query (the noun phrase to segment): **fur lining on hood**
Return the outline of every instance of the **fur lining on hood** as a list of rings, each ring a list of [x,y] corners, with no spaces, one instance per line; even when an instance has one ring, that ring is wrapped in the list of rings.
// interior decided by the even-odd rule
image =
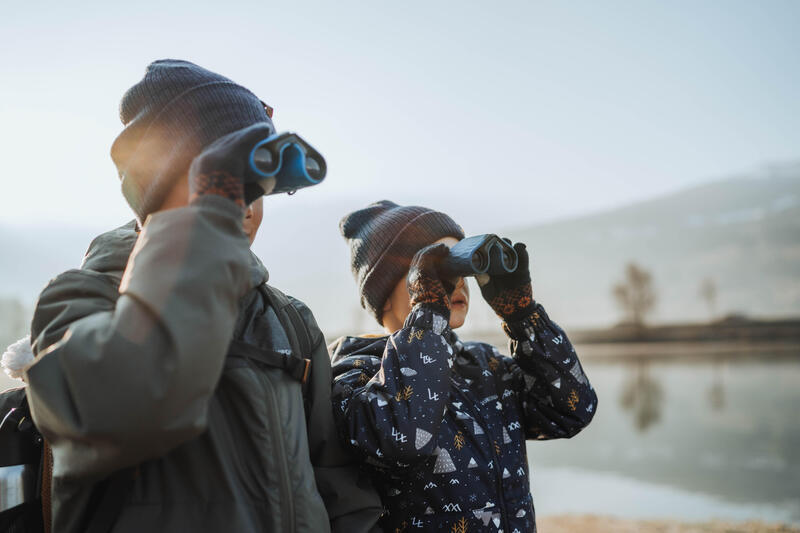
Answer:
[[[0,364],[7,375],[14,379],[23,380],[23,370],[34,361],[34,355],[32,351],[29,335],[8,346],[3,355]]]

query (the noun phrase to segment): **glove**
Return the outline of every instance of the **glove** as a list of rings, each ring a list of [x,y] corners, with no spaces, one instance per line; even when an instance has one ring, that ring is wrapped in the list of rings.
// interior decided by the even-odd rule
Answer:
[[[212,194],[228,198],[244,208],[264,193],[263,189],[257,183],[259,178],[249,169],[249,153],[257,143],[273,134],[275,130],[270,123],[262,122],[228,134],[216,140],[204,149],[191,163],[189,173],[190,204],[205,195]]]
[[[412,309],[418,304],[427,304],[433,306],[435,310],[449,320],[450,306],[449,294],[454,290],[454,285],[448,281],[442,280],[437,267],[449,254],[449,249],[443,242],[424,247],[416,253],[412,260],[407,279],[407,283]]]
[[[506,322],[512,322],[524,319],[533,314],[534,310],[534,304],[529,265],[529,257],[524,243],[515,243],[514,248],[518,257],[518,267],[514,272],[491,276],[487,275],[476,276],[483,297],[499,317]]]

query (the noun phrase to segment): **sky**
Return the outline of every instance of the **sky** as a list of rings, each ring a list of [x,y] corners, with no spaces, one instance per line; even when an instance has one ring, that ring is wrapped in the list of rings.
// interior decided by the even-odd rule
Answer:
[[[382,198],[435,207],[455,215],[465,228],[527,224],[596,211],[800,157],[800,60],[800,1],[720,1],[430,2],[151,2],[0,2],[0,121],[0,156],[3,162],[0,226],[50,225],[107,227],[130,219],[109,154],[111,143],[121,130],[117,109],[123,92],[140,79],[148,62],[165,57],[188,59],[246,85],[275,108],[276,129],[296,131],[326,155],[329,171],[326,181],[291,198],[270,198],[266,209],[288,209],[309,217],[319,205],[340,205],[343,212]]]

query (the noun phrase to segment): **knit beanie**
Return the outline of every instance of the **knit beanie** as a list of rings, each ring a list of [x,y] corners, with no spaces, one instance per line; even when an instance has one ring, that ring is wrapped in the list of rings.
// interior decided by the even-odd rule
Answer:
[[[351,248],[351,268],[359,288],[361,306],[373,314],[381,326],[383,306],[397,284],[407,273],[414,255],[422,248],[444,237],[451,236],[460,240],[464,238],[463,230],[448,215],[425,207],[415,206],[401,206],[384,199],[347,215],[340,222],[340,231]]]
[[[112,144],[111,155],[120,175],[123,195],[141,223],[152,212],[161,206],[175,181],[185,175],[193,158],[206,146],[221,136],[260,122],[272,123],[263,103],[250,91],[227,78],[186,61],[169,59],[154,61],[147,68],[143,79],[126,92],[120,103],[120,117],[125,128]]]

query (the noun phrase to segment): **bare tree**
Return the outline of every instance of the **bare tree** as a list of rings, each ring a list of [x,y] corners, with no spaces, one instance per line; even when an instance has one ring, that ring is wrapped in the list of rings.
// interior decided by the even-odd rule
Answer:
[[[709,311],[710,322],[714,321],[716,314],[716,308],[717,288],[715,283],[712,278],[705,278],[702,282],[699,289],[699,295],[701,299],[705,301]]]
[[[655,306],[657,298],[651,273],[632,262],[626,266],[624,280],[613,286],[612,293],[618,304],[626,316],[628,322],[640,332],[644,326],[645,317]]]

